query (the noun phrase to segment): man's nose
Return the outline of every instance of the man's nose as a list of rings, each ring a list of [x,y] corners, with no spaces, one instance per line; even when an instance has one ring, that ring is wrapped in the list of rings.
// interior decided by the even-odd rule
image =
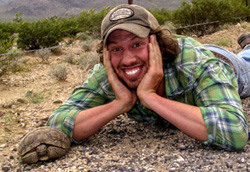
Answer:
[[[126,65],[130,65],[134,63],[135,61],[136,63],[136,58],[133,53],[129,50],[125,50],[127,51],[124,51],[122,61],[122,63]]]

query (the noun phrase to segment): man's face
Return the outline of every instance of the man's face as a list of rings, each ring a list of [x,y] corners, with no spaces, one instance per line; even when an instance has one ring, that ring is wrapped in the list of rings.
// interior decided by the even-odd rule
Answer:
[[[146,73],[149,67],[149,49],[148,51],[149,38],[141,38],[127,31],[123,30],[114,30],[116,31],[112,32],[108,38],[107,43],[108,50],[110,53],[111,59],[111,63],[116,73],[120,78],[122,80],[127,84],[127,86],[133,89],[137,88],[142,79]]]

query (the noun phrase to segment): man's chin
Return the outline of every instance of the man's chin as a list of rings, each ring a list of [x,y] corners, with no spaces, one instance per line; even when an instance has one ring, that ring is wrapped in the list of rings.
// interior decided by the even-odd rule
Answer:
[[[128,88],[134,90],[136,90],[139,84],[139,82],[128,82],[130,83],[127,82],[125,83]]]
[[[134,80],[130,80],[126,78],[127,79],[123,78],[121,78],[119,79],[123,82],[124,86],[125,84],[127,88],[131,89],[136,90],[139,85],[139,84],[141,80],[139,79]]]

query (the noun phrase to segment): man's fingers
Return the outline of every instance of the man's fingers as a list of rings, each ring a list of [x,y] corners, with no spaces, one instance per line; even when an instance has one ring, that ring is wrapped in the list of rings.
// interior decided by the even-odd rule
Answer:
[[[150,50],[149,56],[150,54],[149,61],[150,65],[155,67],[157,68],[161,68],[162,66],[162,56],[161,51],[159,46],[155,35],[151,35],[150,37],[149,52]]]

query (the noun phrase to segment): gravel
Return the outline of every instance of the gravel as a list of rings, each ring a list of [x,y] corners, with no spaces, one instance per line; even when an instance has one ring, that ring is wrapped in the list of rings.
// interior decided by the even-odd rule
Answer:
[[[1,170],[5,172],[10,171],[67,171],[71,172],[76,171],[86,171],[90,172],[105,171],[124,172],[122,171],[137,172],[176,171],[250,171],[250,158],[249,149],[250,145],[249,141],[242,152],[232,152],[219,149],[215,147],[208,147],[193,139],[184,134],[174,127],[168,128],[161,126],[153,126],[141,124],[127,118],[126,115],[122,115],[109,123],[96,134],[81,144],[73,144],[69,152],[64,156],[58,159],[45,162],[39,162],[35,164],[29,165],[21,163],[17,153],[17,145],[12,147],[7,144],[0,145],[0,149],[10,149],[10,154],[1,154]],[[250,114],[249,110],[250,104],[250,98],[242,100],[244,109],[248,119]]]

